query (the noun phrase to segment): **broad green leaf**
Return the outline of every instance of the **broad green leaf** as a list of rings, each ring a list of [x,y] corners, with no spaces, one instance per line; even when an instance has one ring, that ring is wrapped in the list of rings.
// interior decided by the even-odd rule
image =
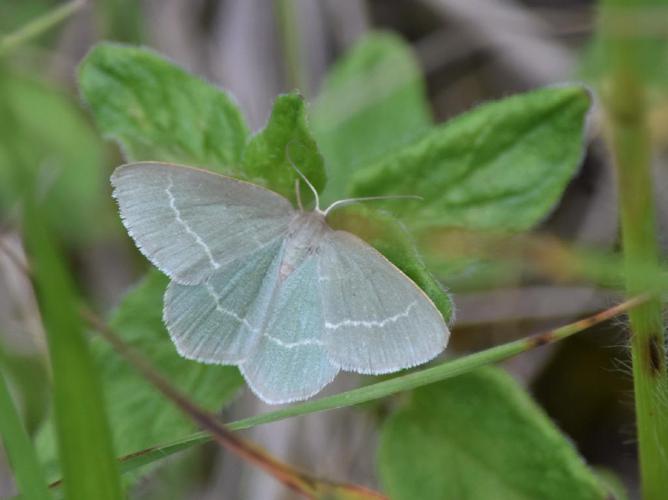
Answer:
[[[429,128],[432,123],[428,107],[423,79],[416,59],[405,42],[395,35],[388,33],[373,33],[366,36],[339,60],[327,76],[320,93],[312,108],[311,115],[315,137],[326,161],[329,181],[324,197],[329,201],[344,197],[351,174],[358,168],[409,142]]]
[[[242,152],[246,142],[248,130],[243,118],[234,102],[227,94],[150,51],[134,47],[103,43],[92,49],[80,66],[79,85],[84,99],[90,107],[98,126],[105,135],[119,142],[130,160],[161,160],[210,168],[226,174],[238,174]]]
[[[75,102],[51,84],[9,71],[3,71],[0,75],[0,99],[4,108],[0,137],[0,213],[5,214],[14,210],[23,192],[15,169],[17,156],[21,158],[21,164],[25,174],[35,177],[43,202],[48,204],[50,208],[45,214],[48,224],[56,230],[60,238],[77,239],[91,235],[100,225],[103,178],[102,165],[104,161],[103,145],[82,115]]]
[[[53,377],[53,398],[59,462],[63,472],[65,495],[68,500],[119,500],[123,497],[118,466],[115,457],[99,372],[94,364],[88,343],[78,313],[76,296],[73,283],[53,242],[42,216],[43,206],[38,208],[30,196],[24,206],[24,227],[40,309],[46,331]]]
[[[379,251],[418,285],[429,297],[443,315],[447,323],[453,318],[453,304],[449,295],[443,286],[428,269],[418,251],[412,237],[403,225],[393,217],[386,213],[360,206],[355,206],[340,212],[333,212],[329,220],[334,228],[346,230],[359,236]]]
[[[579,166],[583,153],[585,117],[590,105],[590,97],[586,89],[580,86],[563,86],[542,89],[483,105],[436,128],[428,134],[395,154],[391,154],[357,172],[352,180],[351,191],[354,196],[412,194],[422,196],[424,200],[404,203],[406,219],[413,227],[453,226],[471,229],[524,230],[540,222],[554,207]]]
[[[193,402],[215,412],[231,399],[243,383],[237,368],[204,364],[182,358],[176,351],[163,325],[162,316],[163,294],[169,279],[156,271],[151,271],[143,281],[127,294],[112,317],[110,325],[118,335],[154,365],[177,388],[190,397]],[[185,416],[158,392],[102,340],[96,337],[93,342],[93,353],[104,383],[104,387],[111,424],[118,454],[122,455],[165,441],[188,435],[196,428],[195,424]],[[46,427],[38,438],[44,452],[51,457],[50,443],[52,430]]]
[[[4,353],[0,350],[0,416],[0,435],[3,447],[9,459],[18,488],[24,500],[47,500],[51,497],[48,491],[47,483],[29,436],[15,405],[4,374],[5,369],[4,358]]]
[[[275,101],[271,115],[265,128],[251,139],[244,153],[243,160],[245,175],[250,179],[262,182],[275,191],[293,200],[295,199],[295,181],[301,179],[289,161],[292,161],[318,191],[322,190],[326,182],[326,176],[322,159],[308,126],[305,105],[302,97],[297,94],[280,95]],[[301,181],[301,196],[303,201],[312,196],[307,186]]]
[[[487,367],[414,391],[411,402],[389,418],[382,428],[379,455],[379,471],[385,490],[393,500],[412,499],[493,499],[592,500],[605,498],[605,493],[593,472],[588,469],[571,444],[556,428],[522,388],[508,375],[496,368]]]

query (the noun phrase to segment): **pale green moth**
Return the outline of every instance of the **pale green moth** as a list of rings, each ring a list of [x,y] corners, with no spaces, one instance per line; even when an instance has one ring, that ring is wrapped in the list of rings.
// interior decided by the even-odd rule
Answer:
[[[382,374],[421,364],[438,355],[446,346],[450,332],[441,314],[422,290],[377,251],[350,233],[332,230],[325,221],[330,210],[349,201],[344,199],[321,211],[315,189],[316,207],[312,212],[294,208],[287,199],[260,186],[199,169],[162,163],[142,162],[118,167],[111,179],[123,222],[142,253],[171,280],[165,295],[163,317],[172,340],[181,356],[206,363],[238,365],[249,386],[262,401],[275,404],[310,398],[332,381],[340,369],[367,374]]]

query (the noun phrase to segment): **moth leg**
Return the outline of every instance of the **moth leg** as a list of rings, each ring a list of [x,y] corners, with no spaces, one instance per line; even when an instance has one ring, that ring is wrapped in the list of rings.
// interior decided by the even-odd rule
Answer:
[[[300,179],[296,179],[295,182],[295,190],[297,203],[300,211],[303,211],[303,207],[301,198],[300,187],[300,182],[299,184]]]

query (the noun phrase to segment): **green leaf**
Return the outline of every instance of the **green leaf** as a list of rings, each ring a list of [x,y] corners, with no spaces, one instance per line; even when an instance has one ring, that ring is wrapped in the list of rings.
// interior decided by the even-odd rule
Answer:
[[[415,243],[412,237],[405,227],[396,219],[387,213],[361,206],[355,206],[338,212],[334,211],[329,220],[332,227],[352,232],[362,238],[380,252],[420,287],[429,297],[439,310],[447,322],[453,318],[454,307],[450,296],[442,285],[429,270],[418,251]]]
[[[411,194],[423,196],[424,200],[405,203],[406,220],[416,227],[455,226],[475,230],[524,230],[535,225],[553,209],[579,165],[583,154],[585,117],[590,105],[590,96],[583,86],[564,86],[547,88],[511,97],[481,106],[442,125],[408,147],[358,171],[353,178],[351,191],[354,196]]]
[[[80,66],[79,83],[83,97],[92,111],[98,126],[105,135],[119,142],[130,160],[160,160],[210,168],[222,173],[238,174],[242,152],[247,139],[248,129],[241,114],[232,99],[225,93],[148,50],[103,42],[92,49]]]
[[[275,101],[271,115],[265,128],[252,138],[244,153],[243,160],[245,175],[250,179],[264,183],[268,187],[290,199],[295,200],[295,181],[300,178],[290,163],[290,159],[319,192],[324,188],[326,181],[323,160],[313,139],[307,121],[305,105],[302,97],[297,94],[280,95]],[[300,184],[303,201],[312,194],[302,180]]]
[[[24,500],[46,500],[50,498],[47,483],[29,436],[13,401],[4,374],[4,353],[0,352],[0,416],[0,436],[11,465],[18,488]]]
[[[193,402],[212,411],[217,411],[236,394],[243,381],[237,369],[229,366],[207,365],[182,358],[176,351],[163,324],[162,317],[163,295],[169,279],[156,271],[151,271],[144,280],[128,293],[111,318],[110,327],[162,373],[178,389],[189,396]],[[96,337],[92,345],[96,362],[102,376],[110,419],[118,454],[123,455],[156,443],[189,435],[197,426],[159,393],[101,339]],[[48,426],[42,429],[39,440],[45,454],[54,456],[50,446],[52,430]]]
[[[71,500],[119,500],[123,497],[119,473],[112,442],[99,375],[94,364],[78,313],[76,296],[73,283],[48,233],[48,228],[44,225],[43,208],[35,206],[31,196],[24,205],[24,227],[40,309],[47,335],[53,378],[53,397],[59,461],[62,468],[66,499]]]
[[[410,403],[389,418],[382,428],[379,455],[379,472],[386,492],[395,500],[418,498],[422,500],[458,498],[462,500],[488,498],[499,500],[538,499],[603,499],[605,494],[596,477],[586,466],[571,444],[555,427],[549,419],[511,377],[498,369],[489,367],[416,390]]]
[[[5,213],[12,211],[23,193],[15,167],[17,157],[21,157],[21,168],[26,170],[25,174],[36,177],[42,199],[50,208],[45,214],[49,226],[58,232],[59,237],[76,240],[89,236],[99,228],[102,205],[101,200],[103,153],[103,145],[82,115],[75,102],[64,93],[48,83],[7,71],[2,71],[0,78],[0,98],[3,102],[4,125],[0,134],[0,212]]]
[[[407,44],[401,38],[389,33],[373,33],[366,36],[339,60],[327,76],[321,92],[313,106],[311,115],[315,136],[327,163],[329,182],[324,196],[330,201],[343,198],[346,193],[350,177],[356,169],[413,140],[431,126],[432,122],[425,93],[425,87],[418,63]]]

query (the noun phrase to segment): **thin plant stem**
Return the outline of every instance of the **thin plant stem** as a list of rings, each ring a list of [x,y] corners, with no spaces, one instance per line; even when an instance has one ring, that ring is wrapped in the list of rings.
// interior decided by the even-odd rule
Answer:
[[[607,45],[612,75],[609,88],[603,95],[609,121],[611,148],[618,179],[622,240],[627,294],[631,296],[652,288],[647,277],[659,263],[659,258],[655,219],[654,195],[651,176],[651,147],[647,113],[646,90],[642,73],[638,65],[650,49],[625,32],[626,14],[633,14],[633,2],[616,0],[605,3],[601,26]],[[668,381],[666,377],[665,329],[660,299],[656,297],[630,312],[631,344],[642,497],[648,500],[657,500],[665,498],[668,473]]]
[[[301,61],[299,26],[297,19],[297,14],[293,0],[277,0],[276,5],[279,28],[286,65],[286,76],[287,84],[290,89],[299,89],[303,94],[308,94],[308,83]]]
[[[37,37],[68,18],[76,12],[86,4],[86,0],[74,0],[49,10],[47,13],[32,20],[14,32],[0,38],[0,57],[20,46]]]
[[[36,455],[33,445],[20,417],[12,398],[3,371],[3,360],[4,354],[0,351],[0,435],[10,462],[18,488],[22,495],[23,500],[47,500],[51,498],[43,471]]]
[[[83,309],[81,313],[84,318],[106,341],[148,381],[185,414],[190,418],[216,442],[273,476],[287,487],[307,498],[321,498],[331,496],[335,492],[345,492],[350,499],[387,499],[384,495],[357,485],[337,483],[314,478],[275,458],[253,444],[239,437],[216,417],[204,409],[196,405],[177,389],[141,357],[101,320],[87,309]]]
[[[538,347],[556,342],[645,304],[651,298],[647,293],[628,300],[608,309],[570,324],[532,336],[504,344],[456,359],[447,361],[425,369],[420,370],[338,394],[301,403],[277,410],[228,423],[226,427],[232,431],[247,429],[261,425],[294,417],[357,405],[454,377],[480,367],[505,360]],[[145,464],[160,460],[167,456],[190,447],[209,441],[211,437],[206,433],[197,433],[188,437],[169,443],[136,452],[121,458],[121,470],[125,472]]]

